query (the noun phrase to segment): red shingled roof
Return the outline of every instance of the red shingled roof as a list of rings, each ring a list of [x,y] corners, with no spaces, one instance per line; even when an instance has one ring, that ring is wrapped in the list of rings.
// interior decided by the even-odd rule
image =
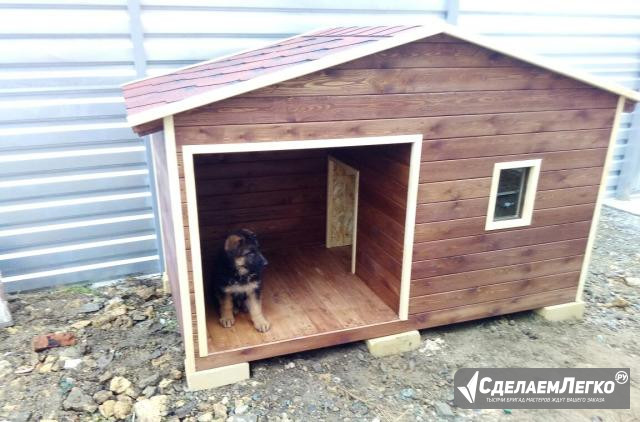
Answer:
[[[511,46],[503,46],[498,42],[473,35],[446,24],[435,24],[427,26],[391,26],[339,27],[312,32],[287,39],[265,47],[212,60],[177,70],[169,74],[147,78],[122,85],[129,121],[138,133],[150,133],[160,128],[159,120],[165,117],[266,86],[307,74],[390,48],[438,34],[447,34],[464,41],[470,42],[584,82],[596,87],[616,93],[634,101],[640,101],[640,94],[629,89],[572,69],[563,68],[556,63],[516,50]],[[155,122],[144,128],[139,126],[150,122]]]
[[[370,26],[366,27],[343,27],[327,29],[298,36],[258,49],[217,59],[181,69],[169,74],[148,78],[123,85],[123,91],[128,114],[132,115],[161,106],[184,100],[190,97],[251,79],[293,65],[316,60],[336,52],[375,42],[392,37],[416,26]]]

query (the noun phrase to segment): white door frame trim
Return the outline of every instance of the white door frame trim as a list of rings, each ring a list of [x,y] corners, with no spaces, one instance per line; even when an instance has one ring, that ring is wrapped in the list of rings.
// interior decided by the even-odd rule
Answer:
[[[182,146],[183,163],[186,192],[187,207],[196,309],[196,324],[198,332],[198,356],[203,357],[208,355],[208,335],[201,335],[207,332],[205,311],[203,278],[201,264],[201,257],[197,199],[193,161],[195,154],[296,150],[398,144],[412,144],[408,185],[400,292],[398,319],[408,320],[409,297],[417,200],[422,142],[423,134],[408,134],[406,135],[306,140],[263,142],[186,145]],[[188,296],[188,288],[183,292]]]

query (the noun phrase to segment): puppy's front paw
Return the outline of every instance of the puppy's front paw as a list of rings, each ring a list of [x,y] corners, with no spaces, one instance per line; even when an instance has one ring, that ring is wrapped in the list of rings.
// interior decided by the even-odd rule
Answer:
[[[228,318],[229,317],[223,317],[218,320],[223,327],[228,328],[234,325],[235,321],[236,320],[232,317]]]
[[[253,323],[256,330],[263,333],[268,331],[270,328],[270,324],[264,317],[256,319]]]

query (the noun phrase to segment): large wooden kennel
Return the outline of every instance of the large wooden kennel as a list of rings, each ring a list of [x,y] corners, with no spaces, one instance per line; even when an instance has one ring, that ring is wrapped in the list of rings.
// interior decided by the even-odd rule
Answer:
[[[610,148],[626,99],[639,100],[635,92],[509,50],[453,28],[385,27],[336,28],[302,35],[268,46],[127,84],[123,87],[131,125],[139,135],[151,134],[166,268],[185,343],[187,378],[192,389],[223,384],[248,376],[248,361],[310,349],[523,310],[538,309],[548,317],[582,314],[581,294],[611,152]],[[256,332],[246,317],[240,316],[232,328],[221,327],[216,312],[205,299],[204,277],[226,233],[235,228],[248,228],[257,233],[270,264],[264,275],[263,307],[273,329],[263,334]]]

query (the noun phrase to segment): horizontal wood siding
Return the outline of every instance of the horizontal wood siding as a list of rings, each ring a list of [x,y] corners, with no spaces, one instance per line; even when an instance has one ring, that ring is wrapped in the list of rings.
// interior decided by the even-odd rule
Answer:
[[[280,152],[269,153],[203,154],[194,156],[194,167],[199,210],[198,214],[203,257],[216,252],[221,246],[224,238],[230,231],[241,228],[247,228],[258,234],[262,247],[266,251],[277,248],[321,243],[324,235],[326,212],[326,150],[308,150],[294,153]],[[259,206],[251,201],[250,195],[263,194],[272,201]],[[300,232],[306,232],[307,236],[299,236]]]
[[[418,202],[409,322],[419,328],[567,302],[575,298],[575,274],[580,268],[617,100],[616,96],[473,45],[446,37],[433,37],[427,42],[416,42],[174,116],[178,144],[229,143],[379,136],[421,133],[424,139]],[[360,186],[362,213],[360,224],[362,242],[381,256],[364,261],[370,273],[383,274],[399,262],[393,247],[402,242],[403,193],[393,187],[405,177],[403,168],[388,157],[372,173],[375,184]],[[531,226],[487,233],[484,228],[492,167],[498,161],[542,158],[542,169]],[[207,204],[208,212],[230,215],[225,209],[247,200],[276,209],[283,204],[280,195],[269,196],[252,188],[250,172],[236,186],[223,180],[202,189],[225,189],[225,201]],[[304,202],[319,181],[310,176],[289,178],[293,214],[305,212]],[[374,178],[384,168],[393,169],[388,177]],[[283,175],[273,174],[273,184]]]
[[[404,223],[406,215],[406,204],[409,173],[410,145],[391,145],[387,146],[347,148],[334,149],[331,154],[342,160],[359,171],[358,221],[356,257],[356,274],[362,278],[396,313],[399,309],[399,296],[401,283],[404,231]]]

